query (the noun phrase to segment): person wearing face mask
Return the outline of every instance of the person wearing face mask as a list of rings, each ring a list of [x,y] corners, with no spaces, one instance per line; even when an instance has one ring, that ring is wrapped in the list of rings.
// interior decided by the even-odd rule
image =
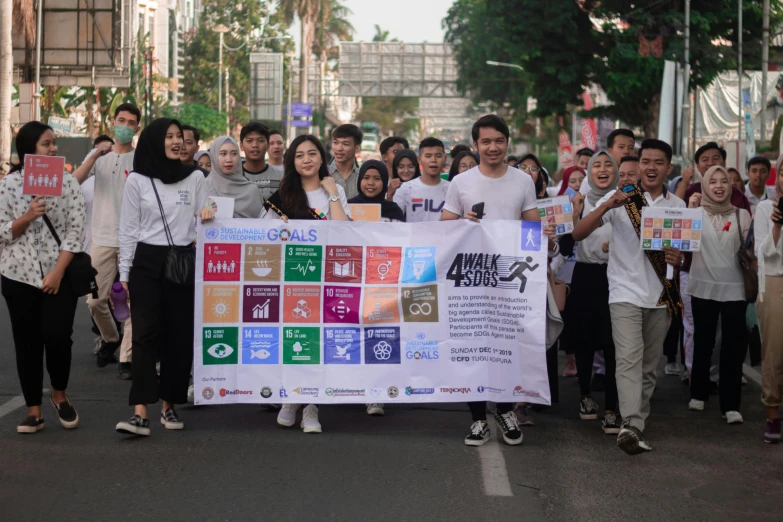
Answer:
[[[214,215],[207,206],[208,198],[205,178],[196,166],[183,164],[179,157],[184,142],[182,127],[177,120],[161,118],[154,121],[141,133],[132,171],[127,181],[122,202],[120,228],[120,281],[128,292],[131,311],[134,317],[133,343],[134,355],[129,405],[134,407],[134,414],[129,420],[118,423],[115,428],[118,433],[141,436],[150,436],[150,423],[147,415],[148,405],[163,400],[160,422],[168,430],[183,430],[184,424],[174,409],[174,405],[186,403],[193,358],[194,330],[196,217],[200,216],[202,223],[211,220]],[[180,252],[175,278],[169,272],[168,259],[172,252]],[[160,357],[160,376],[156,376],[156,360]],[[193,256],[189,263],[187,253]]]
[[[78,299],[65,272],[75,254],[82,251],[85,220],[85,206],[78,182],[67,172],[62,174],[62,193],[61,197],[23,195],[25,155],[55,156],[58,150],[52,128],[38,121],[26,123],[19,131],[15,141],[20,161],[0,183],[0,244],[3,248],[0,258],[0,281],[10,317],[18,374],[27,410],[27,416],[17,427],[17,433],[31,434],[43,429],[42,400],[44,355],[52,389],[50,400],[64,428],[76,428],[80,418],[66,394],[70,374],[73,324]],[[51,230],[56,232],[59,242]]]
[[[228,136],[222,136],[215,139],[210,148],[210,156],[217,158],[213,168],[206,180],[207,192],[209,196],[231,198],[234,202],[234,218],[258,218],[263,210],[263,202],[261,189],[243,175],[239,152],[239,145],[234,139]]]
[[[100,331],[102,339],[96,362],[98,367],[102,368],[116,361],[115,352],[120,347],[119,367],[119,376],[126,380],[131,378],[132,338],[131,317],[124,322],[122,342],[120,346],[120,336],[109,305],[110,292],[118,271],[120,250],[119,239],[120,213],[126,180],[133,169],[135,153],[132,143],[133,137],[139,128],[141,112],[134,104],[124,103],[117,107],[114,114],[114,144],[105,141],[97,145],[96,150],[74,173],[74,177],[82,184],[92,175],[95,179],[91,228],[92,240],[90,251],[93,266],[98,272],[97,278],[98,298],[88,297],[87,304],[94,321]]]
[[[579,415],[582,420],[598,420],[598,404],[591,398],[591,378],[595,352],[603,351],[606,370],[603,380],[605,393],[605,411],[601,421],[603,433],[618,434],[620,430],[620,419],[617,413],[618,402],[615,375],[615,350],[612,338],[612,324],[609,303],[609,283],[607,274],[609,255],[606,245],[612,237],[612,226],[608,224],[576,244],[576,262],[571,280],[571,292],[567,300],[564,315],[565,330],[562,334],[575,351],[581,397]],[[575,225],[584,216],[593,211],[598,201],[617,187],[618,175],[615,160],[608,152],[602,151],[593,155],[587,165],[589,191],[586,196],[577,193],[572,200]],[[581,170],[579,166],[570,168]],[[564,187],[567,180],[564,175]]]
[[[361,165],[358,187],[359,195],[349,200],[348,203],[355,204],[381,204],[381,217],[383,222],[405,222],[405,215],[401,208],[395,203],[386,200],[385,195],[388,185],[389,177],[387,168],[383,162],[376,160],[368,160]]]
[[[742,366],[745,357],[746,337],[746,304],[743,274],[737,260],[737,253],[747,236],[751,221],[750,214],[745,210],[736,208],[730,203],[731,186],[729,174],[723,166],[714,166],[707,170],[703,177],[701,194],[694,194],[689,201],[689,208],[702,208],[703,222],[701,237],[701,251],[693,253],[687,286],[684,291],[691,296],[694,330],[694,348],[690,387],[691,391],[690,410],[702,411],[709,396],[709,374],[718,323],[720,318],[722,335],[720,359],[719,397],[721,413],[730,425],[744,422],[740,411]]]
[[[760,203],[756,209],[754,230],[755,238],[755,247],[759,269],[759,296],[757,302],[757,307],[762,333],[762,387],[761,400],[766,408],[766,421],[764,439],[765,443],[778,444],[781,439],[780,407],[783,402],[783,323],[781,319],[783,315],[783,202],[783,154],[777,160],[775,191],[774,196]]]

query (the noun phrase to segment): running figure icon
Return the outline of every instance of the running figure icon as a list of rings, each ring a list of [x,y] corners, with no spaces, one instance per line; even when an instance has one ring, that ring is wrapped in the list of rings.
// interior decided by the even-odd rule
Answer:
[[[539,264],[531,266],[529,263],[533,262],[533,257],[527,257],[524,262],[518,261],[512,264],[509,270],[509,275],[505,277],[501,277],[500,280],[506,282],[511,281],[517,277],[520,281],[520,286],[519,293],[524,293],[527,281],[527,277],[524,274],[525,270],[534,271],[539,267]]]

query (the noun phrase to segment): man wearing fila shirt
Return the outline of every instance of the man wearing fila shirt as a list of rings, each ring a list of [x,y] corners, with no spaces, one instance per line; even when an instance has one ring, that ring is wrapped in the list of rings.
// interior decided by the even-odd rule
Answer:
[[[422,168],[422,176],[402,184],[395,194],[393,199],[406,215],[406,222],[420,222],[439,221],[450,183],[440,177],[446,161],[445,145],[436,138],[428,137],[421,142],[419,148],[419,162]]]
[[[119,334],[109,304],[110,292],[119,268],[119,231],[120,213],[126,179],[132,170],[135,151],[131,140],[139,128],[141,113],[135,105],[125,102],[117,107],[114,116],[114,145],[110,140],[97,144],[96,149],[73,174],[81,184],[91,176],[95,177],[92,219],[92,244],[90,250],[93,267],[97,270],[98,299],[89,297],[87,302],[91,315],[101,334],[101,347],[97,354],[97,366],[102,368],[115,360],[114,352],[120,347],[120,362],[119,369],[120,379],[131,380],[131,353],[132,339],[130,318],[124,323],[124,334],[121,348]]]

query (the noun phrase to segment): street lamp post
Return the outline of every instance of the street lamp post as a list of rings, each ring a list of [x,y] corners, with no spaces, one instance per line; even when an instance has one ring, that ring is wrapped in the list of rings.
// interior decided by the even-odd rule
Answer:
[[[520,71],[524,71],[523,67],[519,65],[510,63],[487,60],[486,63],[487,65],[492,66],[504,67],[516,69]],[[540,131],[540,118],[536,117],[536,129],[535,133],[537,139]],[[536,146],[536,154],[539,155],[540,149],[538,143]]]
[[[36,41],[36,56],[35,79],[33,94],[33,119],[40,122],[41,114],[41,105],[40,82],[41,61],[42,55],[41,51],[42,33],[42,6],[43,0],[38,0],[37,5],[37,18]]]
[[[229,31],[229,28],[222,24],[219,24],[212,29],[213,32],[219,33],[219,76],[218,85],[219,89],[218,110],[220,112],[222,112],[222,92],[223,70],[223,54],[224,38],[224,34]]]

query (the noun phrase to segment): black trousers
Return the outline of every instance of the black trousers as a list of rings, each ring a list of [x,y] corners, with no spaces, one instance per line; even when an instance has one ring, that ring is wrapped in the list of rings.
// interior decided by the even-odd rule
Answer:
[[[132,363],[132,383],[129,401],[131,406],[156,403],[160,399],[173,404],[181,404],[186,402],[193,357],[194,319],[194,285],[177,285],[164,278],[165,262],[169,247],[138,243],[129,277],[129,293],[133,320],[132,339],[133,358]],[[156,374],[156,358],[159,354],[160,360],[160,383]]]
[[[683,334],[683,329],[682,320],[680,314],[678,314],[672,317],[670,326],[663,344],[663,352],[667,359],[667,363],[672,363],[676,362],[677,353],[680,346]],[[684,364],[684,358],[681,353],[681,359]]]
[[[474,422],[479,421],[487,421],[486,408],[486,401],[467,402],[472,415],[472,419]],[[512,403],[497,403],[496,408],[499,413],[503,414],[513,410],[516,405]]]
[[[718,318],[721,317],[722,339],[720,350],[719,385],[719,397],[721,412],[739,411],[741,400],[741,387],[742,369],[747,345],[745,319],[747,302],[743,301],[720,302],[692,297],[692,304],[694,331],[694,349],[691,379],[691,398],[705,402],[709,396],[709,374],[712,352],[715,343]]]
[[[2,294],[6,301],[9,312],[16,355],[17,371],[27,407],[42,405],[42,399],[44,355],[52,389],[60,391],[66,390],[68,385],[71,365],[73,323],[78,299],[71,289],[68,281],[64,278],[56,295],[45,294],[38,288],[2,276]]]
[[[616,368],[615,348],[612,337],[612,326],[609,308],[609,286],[607,274],[607,265],[576,262],[572,278],[571,293],[567,302],[568,321],[565,322],[563,335],[567,337],[574,348],[577,367],[580,392],[583,397],[591,396],[591,384],[594,356],[596,351],[603,351],[606,366],[605,379],[605,410],[617,411],[617,389],[615,376]]]

